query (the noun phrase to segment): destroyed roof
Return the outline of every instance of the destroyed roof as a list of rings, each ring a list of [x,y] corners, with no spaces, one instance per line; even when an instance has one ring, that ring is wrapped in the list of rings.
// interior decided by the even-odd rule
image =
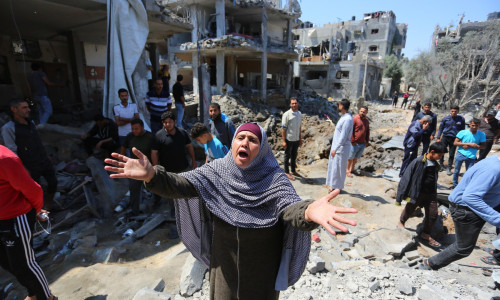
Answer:
[[[296,17],[300,17],[301,13],[301,9],[299,3],[295,0],[290,1],[291,3],[291,7],[285,8],[281,8],[277,6],[275,1],[265,0],[234,0],[233,3],[241,7],[260,7],[264,6],[267,8],[288,16]]]

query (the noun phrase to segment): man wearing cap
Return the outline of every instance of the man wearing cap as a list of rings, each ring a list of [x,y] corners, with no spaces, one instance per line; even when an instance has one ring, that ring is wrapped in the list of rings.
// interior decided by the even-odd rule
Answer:
[[[483,160],[487,156],[490,151],[495,140],[497,140],[500,135],[500,130],[499,121],[495,118],[496,112],[495,110],[489,110],[484,118],[482,118],[480,123],[479,130],[485,133],[486,137],[485,149],[480,149],[479,154],[478,161]]]

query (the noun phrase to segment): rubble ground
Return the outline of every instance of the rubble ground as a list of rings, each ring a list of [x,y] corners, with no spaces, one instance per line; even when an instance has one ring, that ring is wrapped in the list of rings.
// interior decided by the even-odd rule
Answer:
[[[406,230],[396,226],[402,208],[394,205],[397,186],[396,178],[387,175],[387,170],[398,171],[403,153],[402,149],[382,147],[394,136],[404,135],[414,111],[391,108],[390,101],[373,101],[368,103],[372,130],[370,144],[356,166],[361,175],[346,179],[345,190],[331,202],[336,205],[356,208],[359,212],[352,216],[359,224],[355,227],[349,226],[349,233],[338,233],[335,237],[322,229],[312,231],[318,237],[313,241],[309,261],[304,273],[297,283],[280,294],[280,299],[432,299],[489,299],[500,295],[492,277],[483,275],[482,267],[497,270],[481,262],[480,257],[488,255],[480,247],[491,247],[491,242],[495,237],[495,227],[488,225],[482,231],[476,248],[471,255],[438,271],[424,271],[416,269],[423,257],[434,255],[436,251],[418,243],[416,238],[422,219],[422,214],[408,220]],[[128,218],[126,212],[114,213],[109,218],[99,219],[90,212],[78,214],[47,236],[41,235],[35,239],[37,254],[55,295],[62,299],[208,299],[208,278],[203,267],[196,264],[179,239],[168,239],[173,221],[167,217],[169,209],[164,201],[155,205],[150,194],[145,193],[144,210],[150,212],[134,218]],[[326,114],[335,122],[339,117],[334,104],[312,94],[299,94],[300,109],[304,115],[303,132],[305,143],[299,150],[298,171],[302,176],[291,182],[302,199],[316,199],[326,194],[329,189],[324,185],[334,125],[326,119]],[[243,101],[238,95],[230,96],[214,96],[213,101],[220,104],[223,112],[230,116],[236,125],[250,121],[257,121],[268,131],[269,139],[278,161],[282,162],[280,118],[286,108],[268,107],[262,104]],[[19,299],[26,296],[24,289],[5,271],[0,276],[0,299]],[[433,236],[446,246],[454,241],[452,219],[443,212],[434,229]],[[123,181],[111,180],[107,183],[112,186],[114,203],[102,197],[95,182],[83,184],[94,192],[95,204],[105,201],[115,204],[121,200],[126,188]],[[64,173],[68,179],[63,196],[82,182],[80,166],[74,164]],[[72,206],[65,211],[54,213],[59,222],[85,203],[85,194],[78,188],[73,198],[77,198]],[[440,192],[446,194],[452,178],[441,171],[439,181]],[[134,235],[122,238],[123,232],[133,227]],[[72,147],[65,146],[70,157]]]

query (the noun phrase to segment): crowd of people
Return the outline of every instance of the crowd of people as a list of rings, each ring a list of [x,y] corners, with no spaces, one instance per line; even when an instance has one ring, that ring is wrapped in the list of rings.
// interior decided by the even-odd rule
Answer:
[[[309,252],[311,239],[309,232],[321,225],[332,234],[336,234],[333,228],[348,231],[342,223],[355,226],[356,222],[341,215],[345,213],[356,213],[356,209],[336,207],[329,202],[343,191],[346,177],[360,176],[355,167],[370,141],[370,124],[367,106],[361,106],[354,117],[350,114],[351,102],[344,98],[336,104],[341,115],[333,134],[326,177],[329,192],[318,200],[301,201],[290,182],[300,175],[297,164],[298,151],[304,142],[302,135],[302,116],[297,98],[290,98],[289,109],[283,114],[281,128],[282,146],[285,153],[283,171],[272,153],[265,130],[255,123],[245,123],[237,128],[217,103],[210,103],[207,123],[195,123],[188,133],[183,127],[185,102],[182,84],[183,76],[179,75],[170,95],[168,70],[163,69],[161,78],[153,81],[145,101],[150,114],[150,132],[139,117],[137,104],[129,102],[129,93],[125,88],[117,91],[118,104],[113,107],[114,120],[99,114],[94,117],[95,125],[81,138],[88,155],[104,153],[107,170],[112,178],[128,178],[130,192],[129,215],[140,214],[143,188],[153,191],[156,202],[163,198],[170,206],[170,215],[177,223],[170,227],[169,238],[180,238],[198,260],[210,267],[210,299],[278,299],[280,291],[295,283],[303,272]],[[407,202],[397,224],[402,228],[418,206],[425,209],[424,227],[418,238],[427,246],[438,249],[443,246],[431,237],[433,226],[438,217],[437,190],[438,175],[444,168],[453,178],[453,190],[450,196],[450,209],[456,230],[456,242],[422,264],[422,269],[437,269],[471,253],[484,222],[500,227],[500,156],[486,157],[500,134],[496,111],[490,110],[483,119],[472,119],[467,127],[458,107],[452,107],[449,114],[439,123],[430,103],[425,103],[421,112],[419,98],[415,113],[404,140],[404,154],[395,204]],[[0,216],[0,265],[13,274],[28,291],[28,299],[58,299],[50,293],[45,275],[34,258],[32,247],[32,233],[35,220],[47,220],[49,211],[58,209],[54,196],[57,186],[55,171],[46,153],[34,122],[30,118],[30,109],[25,99],[15,99],[9,104],[13,119],[1,128],[5,147],[0,145],[0,190],[4,196]],[[37,89],[50,84],[38,66],[34,66],[33,83]],[[200,167],[196,161],[192,138],[205,147],[206,160]],[[484,258],[486,263],[499,264],[500,253],[492,252],[493,256]],[[40,121],[49,120],[49,106],[40,110]],[[48,184],[45,198],[39,184],[42,176]],[[458,180],[463,162],[467,168],[462,180]],[[405,92],[403,106],[407,105],[409,94]],[[394,93],[393,106],[397,108],[397,93]],[[448,164],[444,166],[444,156],[448,152]],[[175,102],[176,114],[171,110]]]

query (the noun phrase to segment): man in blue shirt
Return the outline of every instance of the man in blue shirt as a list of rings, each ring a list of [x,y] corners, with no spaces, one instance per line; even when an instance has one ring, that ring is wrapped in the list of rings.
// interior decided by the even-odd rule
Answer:
[[[228,148],[219,141],[216,136],[210,133],[208,129],[204,124],[200,123],[195,123],[190,132],[190,136],[195,139],[201,144],[203,144],[205,148],[206,158],[206,164],[214,160],[219,158],[223,158],[228,152]]]
[[[403,143],[404,147],[404,155],[399,175],[401,178],[406,168],[417,156],[419,146],[422,140],[422,136],[426,129],[428,129],[429,125],[432,120],[430,116],[425,116],[420,119],[413,121],[409,127],[407,132]]]
[[[480,119],[475,118],[470,121],[469,130],[463,130],[458,133],[455,139],[454,145],[458,147],[455,163],[455,169],[453,175],[453,189],[458,185],[458,179],[461,167],[465,161],[466,169],[467,170],[472,166],[473,166],[476,160],[477,150],[485,148],[486,136],[484,133],[478,130],[480,123]]]
[[[456,235],[456,241],[445,249],[436,255],[423,262],[421,268],[426,269],[439,269],[459,259],[464,258],[470,255],[474,248],[482,228],[486,221],[496,227],[500,227],[500,212],[497,210],[500,205],[500,155],[493,155],[479,162],[466,172],[463,178],[449,196],[450,206],[450,211],[454,222]]]
[[[437,136],[437,142],[442,142],[449,148],[448,157],[447,175],[452,175],[451,169],[453,165],[456,150],[456,146],[454,144],[455,139],[458,132],[465,129],[465,120],[462,116],[458,115],[459,111],[459,106],[453,106],[450,110],[450,115],[444,117],[440,124]],[[440,161],[441,166],[444,166],[444,156]]]

